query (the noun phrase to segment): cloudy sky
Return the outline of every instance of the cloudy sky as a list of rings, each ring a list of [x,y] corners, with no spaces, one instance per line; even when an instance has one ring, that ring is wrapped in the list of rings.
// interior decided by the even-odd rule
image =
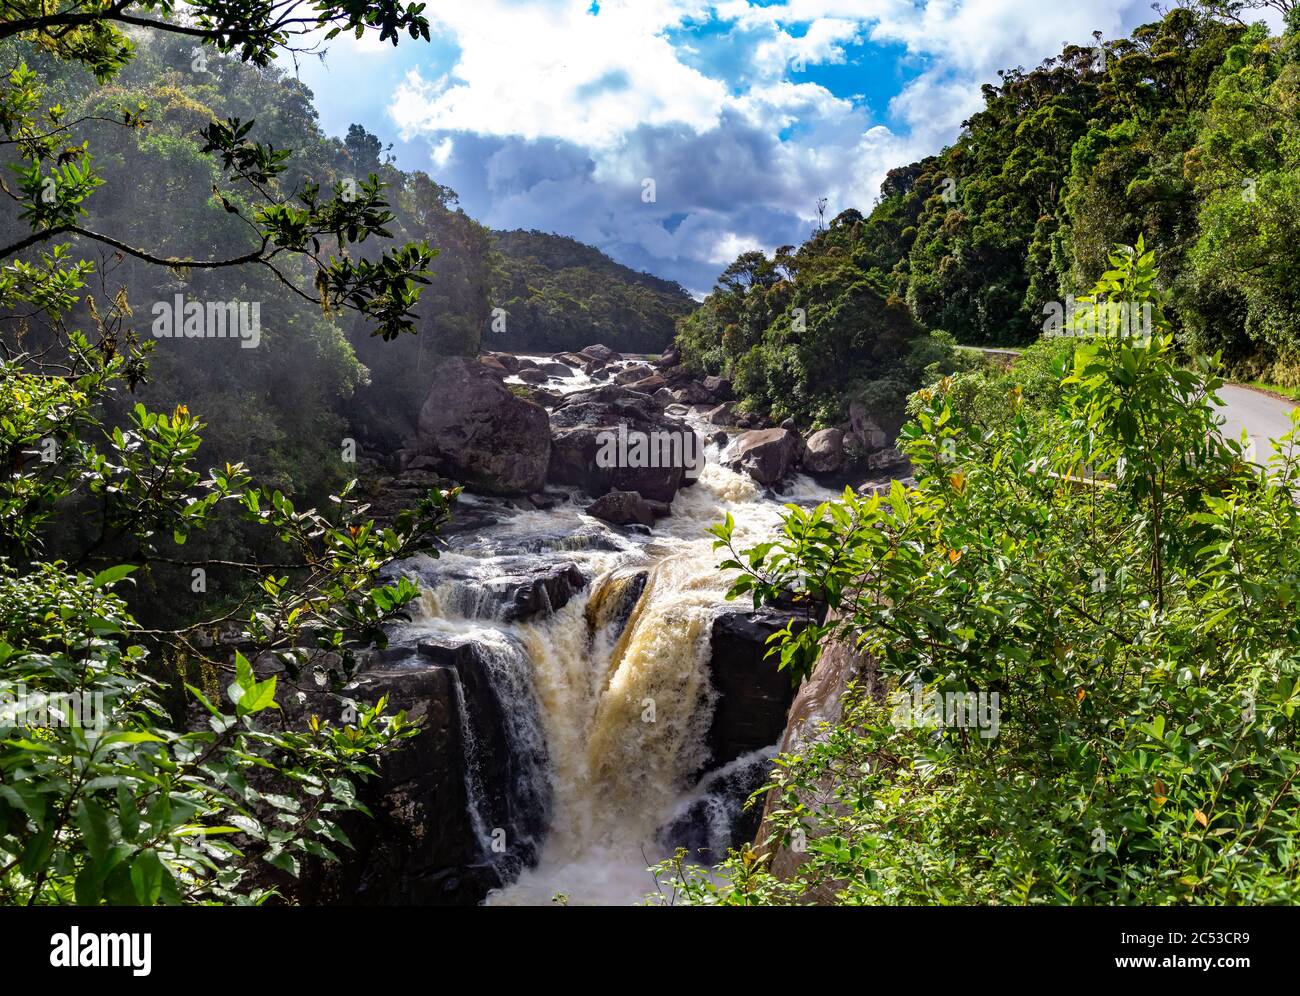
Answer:
[[[1148,0],[722,0],[433,0],[426,9],[434,27],[432,44],[335,41],[324,61],[306,60],[299,74],[315,92],[324,128],[340,136],[356,121],[392,144],[400,166],[421,169],[458,191],[466,211],[491,227],[551,230],[596,245],[627,265],[668,277],[699,294],[740,251],[800,242],[810,231],[820,196],[828,199],[827,218],[850,206],[869,210],[886,170],[937,151],[956,137],[961,121],[980,106],[979,86],[1005,67],[1031,67],[1069,42],[1087,43],[1096,29],[1114,38],[1153,16]]]

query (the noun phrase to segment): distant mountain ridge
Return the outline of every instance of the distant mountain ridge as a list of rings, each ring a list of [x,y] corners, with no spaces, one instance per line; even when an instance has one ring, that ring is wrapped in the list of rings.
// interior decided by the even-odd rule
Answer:
[[[660,352],[674,339],[677,320],[691,312],[697,304],[678,283],[619,264],[598,249],[568,237],[536,230],[493,231],[492,307],[504,309],[504,330],[501,321],[491,322],[483,335],[484,348],[549,352],[576,349],[600,341],[622,352]]]

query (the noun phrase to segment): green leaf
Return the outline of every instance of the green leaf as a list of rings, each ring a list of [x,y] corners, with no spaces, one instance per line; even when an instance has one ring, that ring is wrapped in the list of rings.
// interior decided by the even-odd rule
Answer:
[[[99,588],[110,586],[136,570],[136,565],[123,564],[108,568],[96,574],[92,581],[93,586]]]

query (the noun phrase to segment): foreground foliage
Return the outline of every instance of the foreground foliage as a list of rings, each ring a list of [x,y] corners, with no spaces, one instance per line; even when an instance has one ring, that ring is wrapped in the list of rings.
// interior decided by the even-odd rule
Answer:
[[[187,408],[195,381],[232,406],[216,418],[254,436],[267,408],[249,386],[267,376],[286,390],[284,355],[327,396],[360,372],[328,315],[345,311],[383,341],[417,329],[416,303],[434,252],[422,241],[391,245],[396,217],[376,173],[337,177],[328,193],[280,147],[254,139],[252,121],[218,115],[159,76],[202,72],[201,97],[217,98],[223,68],[246,84],[254,74],[221,66],[218,51],[260,68],[314,31],[429,37],[421,4],[190,3],[183,22],[171,3],[20,3],[6,3],[0,38],[8,69],[0,84],[0,149],[12,178],[2,186],[13,213],[0,218],[0,816],[0,904],[248,903],[292,895],[303,859],[330,860],[350,844],[338,821],[344,811],[361,810],[356,783],[375,773],[377,760],[414,732],[403,715],[338,699],[366,647],[384,642],[383,625],[417,594],[411,582],[381,583],[378,572],[391,560],[428,549],[452,493],[434,492],[387,527],[378,526],[346,485],[329,498],[329,512],[300,508],[279,488],[256,486],[244,463],[223,460],[205,474],[199,469],[204,426]],[[151,372],[134,302],[167,303],[180,285],[216,300],[305,300],[316,311],[268,313],[283,352],[203,349],[165,368],[176,403],[154,408],[132,398]],[[320,436],[319,409],[299,404],[296,448],[339,453],[337,439]],[[138,578],[154,586],[154,622],[140,623],[126,600]],[[121,27],[149,28],[147,84],[130,73],[136,43]],[[414,178],[403,209],[446,203],[446,193]],[[95,199],[102,184],[137,190],[140,176],[150,177],[154,197]],[[282,111],[315,127],[301,103]],[[204,537],[226,536],[227,557]]]
[[[903,439],[917,470],[917,485],[867,499],[852,493],[808,512],[791,506],[780,541],[745,551],[727,565],[742,572],[732,591],[762,600],[789,590],[833,610],[827,623],[778,636],[782,666],[807,674],[827,640],[849,641],[871,659],[892,696],[879,699],[853,689],[838,723],[777,763],[767,835],[804,858],[798,873],[780,880],[756,851],[731,856],[720,884],[678,862],[678,895],[692,903],[802,903],[829,896],[842,903],[1056,903],[1195,904],[1292,903],[1300,899],[1300,752],[1297,748],[1300,662],[1295,551],[1300,542],[1300,435],[1292,433],[1268,459],[1219,434],[1210,404],[1221,383],[1208,360],[1189,370],[1175,363],[1151,255],[1138,248],[1113,254],[1098,299],[1152,303],[1158,334],[1146,341],[1110,334],[1079,341],[1057,373],[1058,387],[1027,403],[1023,391],[990,374],[981,397],[947,379],[921,393]],[[900,695],[998,693],[1001,717],[994,733],[909,709]],[[718,527],[719,545],[730,545],[729,523]],[[977,414],[1002,408],[1007,416],[986,421]]]

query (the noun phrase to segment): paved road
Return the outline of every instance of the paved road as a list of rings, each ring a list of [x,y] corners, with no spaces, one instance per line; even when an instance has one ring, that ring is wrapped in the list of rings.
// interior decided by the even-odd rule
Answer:
[[[1236,385],[1226,385],[1218,392],[1224,403],[1216,408],[1220,414],[1221,430],[1226,437],[1237,439],[1244,428],[1255,445],[1255,460],[1262,463],[1276,450],[1269,440],[1279,438],[1291,431],[1290,411],[1295,407],[1294,403],[1248,388]],[[969,346],[964,348],[995,356],[1015,357],[1021,350]]]
[[[1225,403],[1218,408],[1222,432],[1228,438],[1239,438],[1244,428],[1255,445],[1255,461],[1263,463],[1275,450],[1269,440],[1278,438],[1291,431],[1290,411],[1295,407],[1293,403],[1248,388],[1235,385],[1226,385],[1217,392]]]

